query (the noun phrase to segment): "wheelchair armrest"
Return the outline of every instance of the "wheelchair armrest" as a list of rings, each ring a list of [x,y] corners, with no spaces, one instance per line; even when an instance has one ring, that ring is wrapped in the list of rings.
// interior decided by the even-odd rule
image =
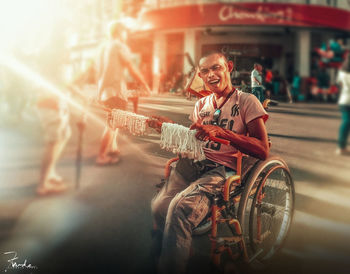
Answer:
[[[173,158],[167,161],[165,168],[165,179],[169,179],[168,178],[170,175],[170,170],[171,172],[170,165],[174,162],[175,162],[179,160],[179,157],[174,157],[176,158]]]
[[[225,202],[228,202],[229,200],[229,196],[232,183],[233,184],[236,186],[240,185],[241,181],[241,176],[239,175],[234,175],[232,176],[231,176],[227,179],[226,180],[223,187],[223,198]]]

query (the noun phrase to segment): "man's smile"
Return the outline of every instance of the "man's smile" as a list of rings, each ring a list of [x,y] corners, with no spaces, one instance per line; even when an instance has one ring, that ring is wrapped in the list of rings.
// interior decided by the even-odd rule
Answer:
[[[218,84],[220,81],[220,79],[211,79],[213,80],[209,80],[208,83],[212,85]]]

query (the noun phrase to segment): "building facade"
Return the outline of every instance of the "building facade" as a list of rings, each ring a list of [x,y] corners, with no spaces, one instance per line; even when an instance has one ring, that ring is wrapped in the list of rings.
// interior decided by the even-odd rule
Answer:
[[[290,78],[296,70],[303,78],[311,76],[314,65],[313,49],[330,39],[342,38],[345,43],[349,43],[350,25],[350,6],[349,1],[324,0],[294,1],[254,1],[174,0],[150,0],[142,2],[144,7],[139,17],[139,24],[144,29],[134,32],[133,37],[134,50],[140,53],[143,61],[148,62],[148,70],[152,71],[154,84],[158,81],[160,74],[165,74],[169,77],[180,72],[187,74],[203,53],[214,50],[220,51],[228,55],[236,64],[232,80],[239,83],[241,79],[248,78],[254,62],[259,62],[270,69],[279,71],[282,76]]]
[[[281,76],[290,79],[295,71],[299,72],[300,76],[306,78],[312,75],[315,64],[314,49],[330,39],[341,38],[349,47],[350,27],[350,1],[330,0],[290,0],[280,1],[262,0],[258,1],[238,0],[114,0],[85,0],[73,2],[72,14],[74,23],[70,37],[71,59],[73,65],[71,69],[75,70],[81,67],[85,60],[92,59],[96,56],[96,50],[105,37],[108,22],[114,19],[124,17],[133,19],[133,30],[129,36],[129,45],[134,53],[138,54],[138,63],[148,82],[157,90],[161,79],[169,80],[177,75],[186,74],[192,70],[202,54],[209,51],[218,50],[229,56],[235,62],[235,70],[232,75],[232,79],[235,84],[239,84],[242,79],[249,81],[249,74],[252,69],[254,62],[259,62],[268,68],[279,72]]]

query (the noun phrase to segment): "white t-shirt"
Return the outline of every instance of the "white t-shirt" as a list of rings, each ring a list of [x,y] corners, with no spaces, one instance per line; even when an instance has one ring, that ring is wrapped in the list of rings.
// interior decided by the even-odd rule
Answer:
[[[263,86],[261,85],[262,81],[262,77],[259,72],[255,69],[251,72],[251,87],[259,87]],[[257,79],[260,83],[260,84],[255,80]]]
[[[247,124],[251,121],[261,116],[265,122],[268,118],[268,115],[257,98],[251,94],[236,90],[221,108],[221,115],[217,124],[223,128],[228,129],[238,134],[247,135]],[[209,141],[205,143],[204,151],[207,158],[208,159],[236,170],[236,162],[232,156],[237,152],[237,149],[232,146]],[[213,115],[215,110],[213,102],[215,94],[212,94],[197,101],[193,112],[189,118],[195,123],[206,124],[211,124],[213,121]]]
[[[342,84],[340,95],[338,102],[339,105],[349,105],[350,107],[350,73],[346,72],[342,70],[339,70],[337,77],[337,82]]]
[[[126,80],[126,67],[123,63],[121,56],[125,56],[127,58],[131,58],[132,56],[130,49],[123,43],[118,40],[113,40],[108,43],[102,50],[100,55],[99,64],[99,86],[101,83],[101,77],[104,71],[106,75],[105,84],[106,88],[102,92],[101,98],[103,101],[115,96],[116,96],[125,101],[127,101],[128,94]]]

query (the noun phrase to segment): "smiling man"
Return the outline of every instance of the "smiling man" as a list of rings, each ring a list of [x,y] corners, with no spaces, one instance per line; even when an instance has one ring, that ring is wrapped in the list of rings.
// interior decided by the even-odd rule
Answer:
[[[199,100],[190,118],[193,122],[191,128],[197,130],[197,138],[206,141],[204,150],[206,157],[204,161],[195,162],[186,158],[180,158],[166,183],[152,202],[152,211],[156,228],[153,234],[155,255],[159,255],[159,272],[164,273],[185,273],[192,240],[192,231],[208,214],[211,202],[209,197],[219,191],[225,179],[225,173],[236,169],[236,162],[234,155],[238,149],[242,152],[257,158],[264,159],[268,156],[269,150],[268,139],[264,123],[268,116],[261,104],[254,95],[245,93],[233,88],[230,79],[230,74],[233,68],[233,63],[229,61],[220,53],[209,53],[201,58],[199,64],[199,75],[210,90],[212,94]],[[210,137],[217,137],[228,140],[231,144],[227,145],[210,141]]]

